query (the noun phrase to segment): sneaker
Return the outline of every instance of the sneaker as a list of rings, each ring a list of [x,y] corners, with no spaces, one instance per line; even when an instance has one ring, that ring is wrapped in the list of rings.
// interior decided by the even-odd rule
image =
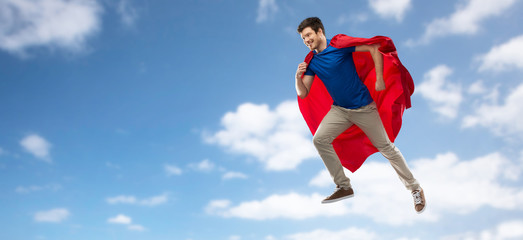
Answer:
[[[348,189],[344,189],[344,188],[338,186],[334,192],[333,194],[326,198],[322,201],[323,204],[328,203],[330,203],[338,201],[349,198],[354,196],[354,192],[352,188],[350,186]]]
[[[412,191],[412,195],[414,200],[415,209],[417,213],[421,213],[424,211],[426,203],[424,195],[423,189],[419,188],[421,189]]]

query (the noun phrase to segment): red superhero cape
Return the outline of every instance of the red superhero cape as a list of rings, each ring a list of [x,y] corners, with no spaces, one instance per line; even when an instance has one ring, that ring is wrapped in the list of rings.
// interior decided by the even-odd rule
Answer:
[[[379,51],[383,57],[383,72],[386,89],[379,92],[375,91],[376,76],[374,63],[369,52],[353,52],[353,58],[359,76],[369,90],[372,97],[377,104],[379,114],[390,139],[393,143],[400,130],[402,122],[402,116],[405,109],[411,107],[410,97],[414,90],[413,80],[407,69],[403,66],[398,57],[395,46],[390,38],[382,36],[376,36],[370,39],[349,37],[340,33],[331,39],[330,45],[337,48],[341,48],[372,44],[380,44]],[[353,172],[357,170],[369,156],[378,151],[363,132],[354,124],[334,140],[333,146],[343,166]],[[306,98],[302,99],[298,97],[299,108],[310,130],[314,134],[333,103],[332,99],[321,80],[316,76]],[[305,57],[305,62],[309,64],[314,55],[312,51]]]

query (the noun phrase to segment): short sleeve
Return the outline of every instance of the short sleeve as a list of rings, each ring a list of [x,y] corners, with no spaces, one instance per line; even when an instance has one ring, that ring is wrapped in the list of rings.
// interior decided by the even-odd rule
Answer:
[[[307,69],[305,73],[303,74],[305,75],[314,76],[315,74],[308,66]]]
[[[346,52],[350,52],[351,53],[355,52],[355,50],[356,46],[351,46],[353,47],[349,47],[345,48]]]

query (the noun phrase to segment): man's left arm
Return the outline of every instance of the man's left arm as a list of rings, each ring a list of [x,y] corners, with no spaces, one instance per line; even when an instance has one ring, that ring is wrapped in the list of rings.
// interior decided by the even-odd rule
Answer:
[[[355,51],[358,52],[370,52],[371,55],[375,65],[376,79],[375,87],[376,91],[380,91],[385,90],[386,86],[383,77],[383,57],[381,53],[379,51],[380,44],[373,44],[371,45],[360,45],[355,47]]]

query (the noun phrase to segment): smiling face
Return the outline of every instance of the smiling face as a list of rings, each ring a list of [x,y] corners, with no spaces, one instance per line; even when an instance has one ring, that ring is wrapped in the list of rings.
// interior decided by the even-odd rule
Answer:
[[[318,32],[316,32],[310,27],[306,27],[300,32],[300,36],[302,37],[304,43],[311,51],[316,50],[321,46],[321,44],[325,38],[325,36],[323,33],[322,29],[318,29]]]

